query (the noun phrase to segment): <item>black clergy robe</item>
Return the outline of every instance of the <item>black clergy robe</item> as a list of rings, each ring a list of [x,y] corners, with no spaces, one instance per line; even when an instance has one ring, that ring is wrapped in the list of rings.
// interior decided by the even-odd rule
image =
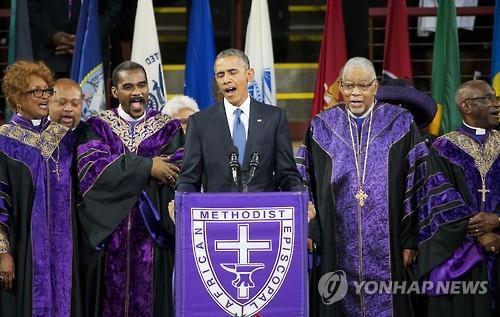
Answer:
[[[297,157],[298,168],[309,188],[317,213],[316,218],[309,223],[309,236],[319,244],[320,266],[315,270],[310,286],[310,316],[413,316],[409,295],[368,294],[362,290],[357,292],[353,282],[373,281],[377,282],[404,281],[408,278],[402,264],[402,249],[416,249],[417,217],[411,205],[411,198],[426,174],[424,163],[428,156],[428,150],[421,137],[410,113],[397,106],[378,102],[362,123],[359,136],[355,120],[349,116],[343,104],[322,112],[313,118]],[[344,271],[347,280],[348,290],[346,296],[335,302],[327,303],[329,294],[324,293],[322,298],[318,292],[318,281],[326,273]],[[363,206],[359,205],[355,196],[359,188],[353,145],[361,143],[360,163],[359,168],[362,176],[366,157],[365,181],[362,189],[368,195]]]
[[[476,316],[487,317],[498,316],[500,301],[500,263],[499,256],[484,250],[474,237],[467,235],[466,229],[469,219],[478,211],[492,212],[500,217],[500,132],[493,130],[488,132],[483,141],[468,130],[464,125],[460,130],[446,134],[436,139],[431,150],[437,169],[430,177],[426,185],[426,203],[421,205],[420,212],[419,253],[416,270],[417,278],[430,281],[436,285],[441,282],[459,281],[475,283],[481,291],[474,294],[464,294],[464,289],[459,289],[459,294],[448,294],[444,291],[428,296],[424,299],[422,315],[443,317],[450,316],[469,317]],[[483,288],[476,283],[488,281],[488,286]],[[483,196],[482,189],[487,190]],[[482,183],[484,177],[484,189]],[[500,233],[497,227],[496,233]]]
[[[73,257],[72,221],[74,202],[71,169],[74,139],[72,134],[63,126],[43,119],[39,126],[33,126],[32,121],[15,114],[10,122],[0,127],[0,227],[8,236],[15,265],[15,282],[13,291],[0,290],[0,317],[46,316],[50,317],[79,316],[77,284],[72,283],[72,271],[76,270]]]
[[[146,110],[145,116],[136,122],[128,122],[120,116],[115,108],[87,119],[90,128],[83,132],[78,147],[78,172],[82,202],[79,206],[79,219],[82,232],[80,253],[82,288],[86,316],[173,316],[172,279],[173,264],[174,226],[168,214],[168,204],[173,198],[173,189],[167,185],[160,184],[150,176],[153,156],[168,155],[171,162],[178,162],[182,157],[183,134],[179,121],[151,109]]]

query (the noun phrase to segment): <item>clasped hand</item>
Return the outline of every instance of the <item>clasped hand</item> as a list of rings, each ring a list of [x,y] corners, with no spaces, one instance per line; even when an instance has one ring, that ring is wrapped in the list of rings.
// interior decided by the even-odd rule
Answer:
[[[159,156],[152,158],[153,162],[151,170],[151,176],[157,179],[162,183],[172,185],[170,186],[175,186],[178,175],[180,171],[179,167],[176,164],[168,162],[168,158],[163,156]]]

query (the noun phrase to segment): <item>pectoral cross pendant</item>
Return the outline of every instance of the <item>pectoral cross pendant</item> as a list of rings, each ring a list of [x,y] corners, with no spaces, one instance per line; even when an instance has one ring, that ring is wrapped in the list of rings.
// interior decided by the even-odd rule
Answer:
[[[365,201],[368,196],[363,190],[361,187],[360,187],[355,195],[356,200],[358,201],[358,205],[361,207],[363,207],[365,205]]]
[[[481,193],[481,212],[484,208],[484,205],[486,201],[486,194],[490,192],[490,190],[486,189],[485,183],[483,180],[482,187],[482,188],[477,191]]]

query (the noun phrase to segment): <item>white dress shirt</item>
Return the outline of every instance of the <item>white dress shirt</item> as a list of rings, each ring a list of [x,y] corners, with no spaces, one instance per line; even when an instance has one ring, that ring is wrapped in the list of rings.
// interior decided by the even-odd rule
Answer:
[[[142,116],[138,118],[134,118],[124,111],[121,105],[121,103],[118,108],[118,115],[122,118],[128,122],[135,122],[141,120],[145,117],[146,112],[145,110]]]

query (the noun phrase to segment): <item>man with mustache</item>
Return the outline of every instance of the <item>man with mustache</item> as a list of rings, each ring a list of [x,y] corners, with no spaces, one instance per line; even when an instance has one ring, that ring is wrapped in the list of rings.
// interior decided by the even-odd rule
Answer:
[[[88,308],[86,316],[173,316],[172,278],[174,226],[168,215],[168,203],[173,197],[173,190],[179,170],[177,163],[182,159],[183,134],[180,122],[147,107],[149,88],[145,70],[141,65],[127,60],[113,70],[111,93],[120,103],[118,108],[105,111],[86,120],[90,127],[82,133],[77,150],[78,158],[77,166],[82,200],[78,214],[82,231],[80,257],[82,277],[83,306]]]
[[[487,287],[477,289],[483,291],[470,294],[461,289],[456,293],[450,293],[437,290],[432,291],[426,299],[425,316],[498,316],[500,312],[500,260],[498,254],[500,250],[500,132],[495,130],[500,118],[500,105],[492,86],[481,80],[471,80],[461,85],[456,93],[455,100],[463,119],[462,126],[456,131],[443,135],[434,141],[431,151],[438,159],[441,174],[433,174],[434,182],[441,187],[448,186],[448,197],[455,195],[464,200],[460,203],[446,204],[442,201],[429,199],[430,203],[441,205],[438,212],[421,212],[420,218],[428,221],[427,226],[421,226],[418,264],[418,277],[424,277],[433,283],[454,281],[487,282]],[[430,228],[436,228],[432,236],[426,233]],[[433,191],[429,191],[429,196],[433,198]]]

